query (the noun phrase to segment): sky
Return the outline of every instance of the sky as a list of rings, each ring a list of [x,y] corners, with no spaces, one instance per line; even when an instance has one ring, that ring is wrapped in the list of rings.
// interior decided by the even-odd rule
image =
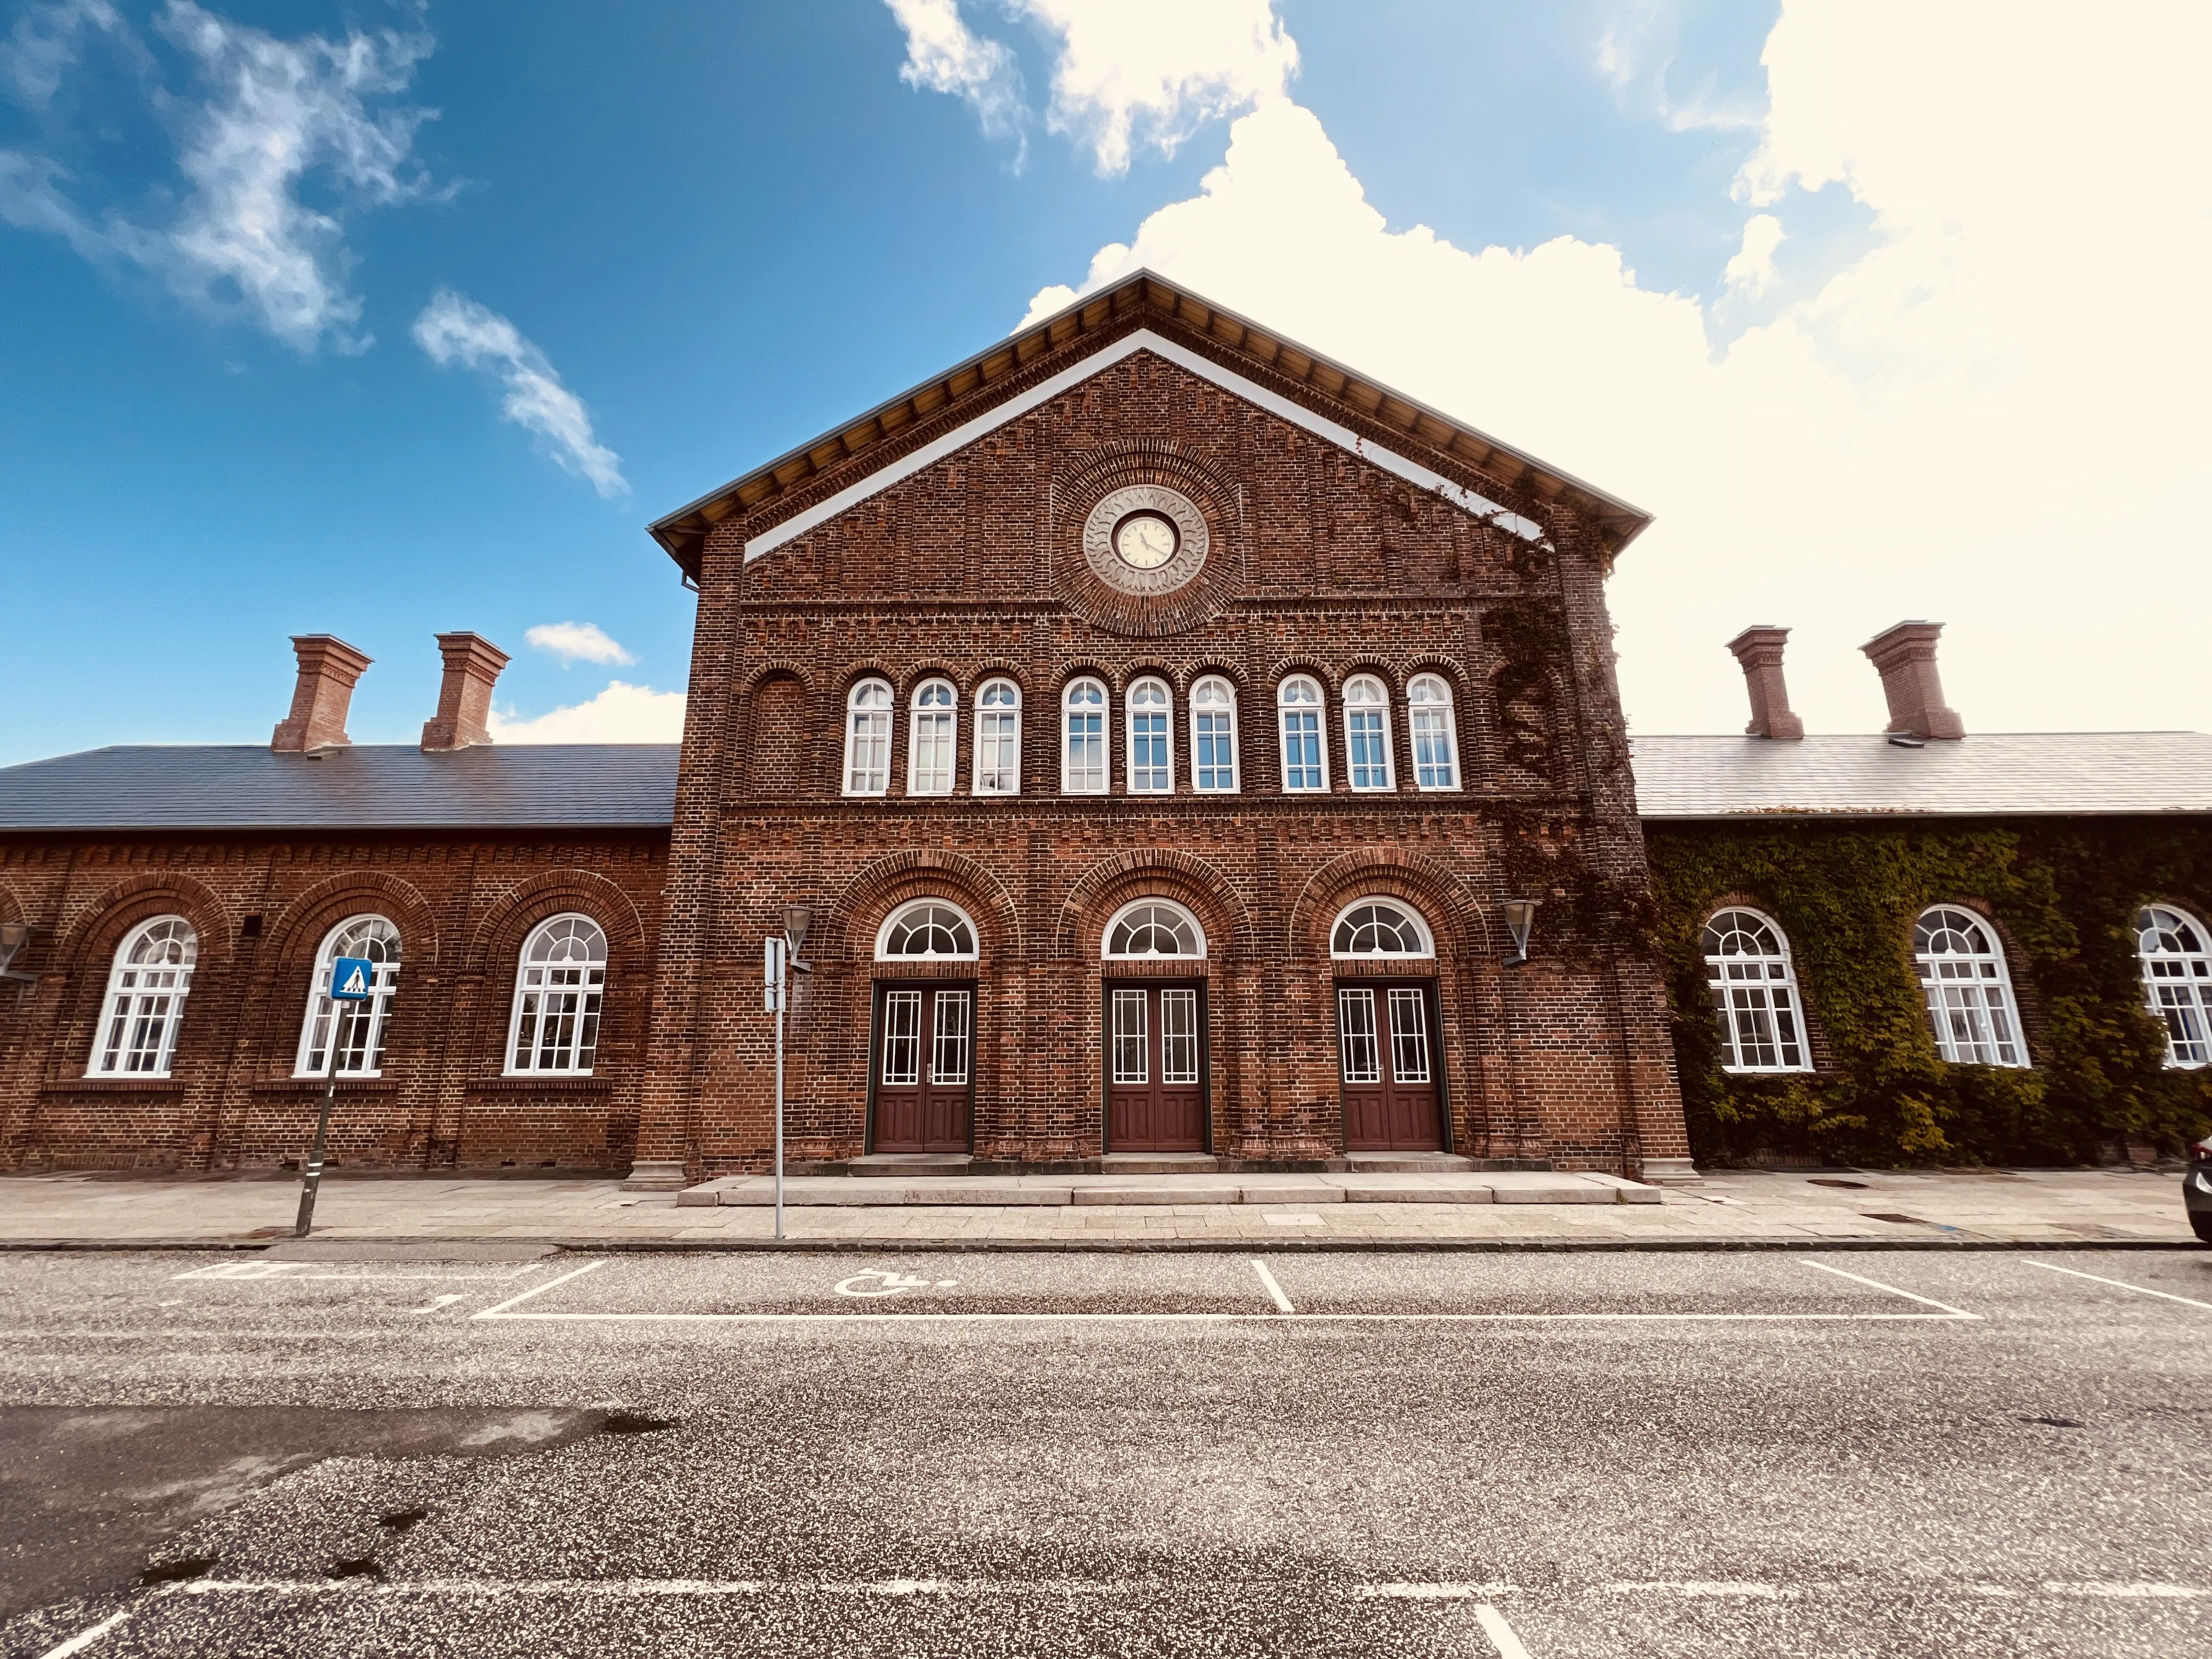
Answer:
[[[693,603],[644,525],[1131,268],[1150,267],[1653,513],[1610,584],[1632,732],[1739,731],[1747,711],[1725,641],[1752,623],[1789,626],[1792,698],[1811,731],[1875,731],[1885,713],[1861,643],[1901,618],[1942,621],[1944,684],[1970,731],[2207,727],[2212,338],[2203,290],[2212,251],[2207,7],[2120,2],[2104,8],[1849,0],[831,0],[463,7],[386,0],[0,0],[0,764],[115,742],[261,742],[289,705],[291,633],[334,632],[375,658],[353,702],[356,741],[412,742],[435,707],[438,630],[475,629],[511,652],[494,731],[501,740],[672,740],[679,732]]]

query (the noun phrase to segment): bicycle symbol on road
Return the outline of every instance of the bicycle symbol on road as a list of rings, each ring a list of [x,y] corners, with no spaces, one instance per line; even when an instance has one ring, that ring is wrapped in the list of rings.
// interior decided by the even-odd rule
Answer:
[[[835,1288],[837,1293],[847,1297],[876,1298],[895,1296],[914,1290],[933,1288],[952,1288],[959,1282],[954,1279],[935,1280],[870,1268],[837,1283]]]

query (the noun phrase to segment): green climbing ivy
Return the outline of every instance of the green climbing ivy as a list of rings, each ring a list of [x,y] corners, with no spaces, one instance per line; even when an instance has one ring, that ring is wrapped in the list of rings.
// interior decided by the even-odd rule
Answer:
[[[2162,1027],[2144,1011],[2132,919],[2145,902],[2172,901],[2203,917],[2212,896],[2212,833],[2191,823],[2076,819],[2051,825],[1973,823],[1901,826],[1770,821],[1754,824],[1647,824],[1647,836],[1686,1109],[1696,1154],[1719,1162],[1776,1152],[1864,1164],[2086,1161],[2124,1138],[2172,1150],[2212,1129],[2212,1070],[2166,1069]],[[1704,921],[1728,901],[1742,901],[1772,915],[1786,929],[1813,1025],[1826,1041],[1820,1071],[1760,1079],[1724,1074],[1701,950]],[[1913,922],[1925,907],[1945,901],[1978,902],[1998,921],[2026,1020],[2031,1068],[1947,1065],[1938,1055],[1911,957]]]

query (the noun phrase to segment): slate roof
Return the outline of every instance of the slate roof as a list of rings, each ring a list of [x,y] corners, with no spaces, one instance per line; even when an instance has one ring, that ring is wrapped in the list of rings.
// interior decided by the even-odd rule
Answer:
[[[665,827],[672,823],[679,750],[676,744],[559,744],[476,747],[428,754],[412,745],[358,745],[315,755],[274,752],[264,745],[109,747],[0,769],[0,830]]]
[[[1797,742],[1726,736],[1657,736],[1634,738],[1631,745],[1640,816],[1648,820],[1708,819],[1762,815],[1881,816],[2049,816],[2212,812],[2212,735],[2189,732],[1979,734],[1906,749],[1879,735],[1809,736]]]

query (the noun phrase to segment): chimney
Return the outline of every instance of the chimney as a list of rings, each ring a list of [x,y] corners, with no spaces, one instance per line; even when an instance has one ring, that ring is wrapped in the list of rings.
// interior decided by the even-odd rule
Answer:
[[[290,714],[274,728],[270,747],[278,752],[306,752],[350,744],[344,727],[352,690],[373,659],[331,635],[310,635],[292,637],[299,670]]]
[[[1965,733],[1958,714],[1945,705],[1935,657],[1942,624],[1910,620],[1897,624],[1862,647],[1881,675],[1890,717],[1887,732],[1929,739],[1960,740]]]
[[[495,681],[511,659],[477,633],[459,632],[435,635],[445,664],[436,716],[423,726],[420,747],[425,751],[452,750],[492,742],[488,723]]]
[[[1744,672],[1752,709],[1752,720],[1745,729],[1747,736],[1798,741],[1805,736],[1802,720],[1790,710],[1782,667],[1784,648],[1790,630],[1770,625],[1753,625],[1729,641],[1727,648],[1735,655]]]

